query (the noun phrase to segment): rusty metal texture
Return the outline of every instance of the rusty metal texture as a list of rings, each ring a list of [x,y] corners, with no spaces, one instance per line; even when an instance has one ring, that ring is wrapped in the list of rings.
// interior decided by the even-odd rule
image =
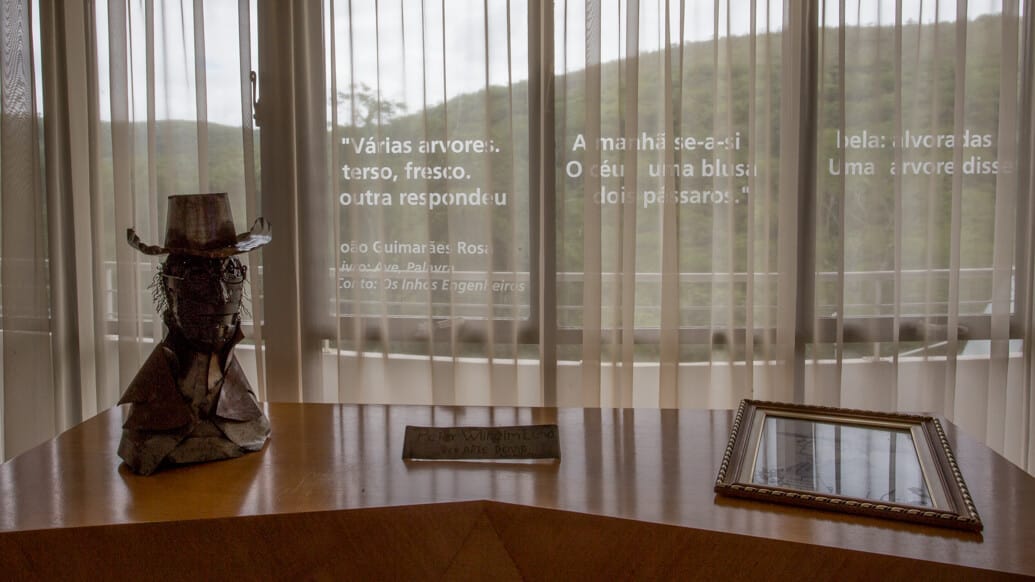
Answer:
[[[169,254],[160,269],[157,293],[168,331],[131,382],[118,404],[130,404],[118,452],[130,469],[146,476],[167,465],[202,462],[233,458],[262,448],[270,433],[270,425],[234,354],[234,346],[244,338],[240,328],[240,310],[247,269],[234,255],[269,243],[269,224],[260,218],[251,232],[235,236],[229,205],[225,193],[169,197],[169,223],[164,247],[143,244],[131,229],[128,234],[130,244],[145,254]]]

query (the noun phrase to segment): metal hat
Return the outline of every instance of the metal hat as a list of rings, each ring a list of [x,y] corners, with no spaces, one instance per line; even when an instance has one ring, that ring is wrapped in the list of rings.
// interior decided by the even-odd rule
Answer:
[[[127,240],[132,247],[147,255],[172,254],[181,254],[209,258],[223,258],[253,250],[268,244],[272,239],[270,225],[263,217],[257,218],[248,232],[236,234],[227,193],[207,194],[175,195],[168,197],[167,231],[164,246],[144,244],[132,228],[127,229]]]

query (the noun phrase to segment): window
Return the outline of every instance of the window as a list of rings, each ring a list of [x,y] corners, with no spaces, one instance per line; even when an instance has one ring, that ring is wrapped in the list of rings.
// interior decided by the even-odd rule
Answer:
[[[532,302],[532,234],[530,186],[527,6],[522,2],[429,2],[404,8],[403,3],[359,1],[328,3],[328,94],[332,96],[330,119],[331,197],[325,204],[333,243],[335,300],[328,316],[341,318],[342,349],[377,349],[378,342],[391,351],[450,354],[448,336],[463,344],[461,355],[514,357],[510,342],[486,343],[487,334],[511,335],[528,326]]]
[[[998,354],[1011,334],[1015,233],[1025,228],[1015,177],[1020,88],[1021,13],[1000,4],[817,2],[795,5],[778,2],[555,2],[544,10],[519,2],[421,3],[405,10],[400,2],[328,1],[321,14],[305,16],[322,27],[320,99],[326,103],[326,185],[299,193],[318,240],[301,244],[320,309],[309,319],[325,353],[372,354],[544,361],[543,343],[557,342],[550,356],[582,367],[583,396],[611,381],[624,387],[597,402],[728,405],[745,392],[734,379],[722,398],[696,398],[684,379],[658,399],[636,400],[634,365],[746,365],[748,394],[779,378],[797,387],[785,397],[803,400],[825,362],[878,358],[955,358],[972,340],[995,340]]]

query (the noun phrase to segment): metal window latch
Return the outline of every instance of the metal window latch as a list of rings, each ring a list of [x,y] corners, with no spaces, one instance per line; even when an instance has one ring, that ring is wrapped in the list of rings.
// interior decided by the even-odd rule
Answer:
[[[249,75],[251,91],[251,99],[253,111],[253,116],[256,126],[261,126],[260,103],[258,96],[257,79],[257,73],[251,70]]]

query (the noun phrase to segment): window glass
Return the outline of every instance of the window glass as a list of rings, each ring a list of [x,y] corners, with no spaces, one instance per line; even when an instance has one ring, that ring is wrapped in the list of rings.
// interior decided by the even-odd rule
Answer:
[[[1017,110],[1003,108],[1002,90],[1016,90],[1020,71],[1011,55],[1004,54],[1004,18],[1000,2],[971,2],[962,22],[955,2],[849,2],[842,16],[837,0],[821,3],[819,111],[817,177],[816,316],[891,316],[911,316],[946,316],[956,304],[960,315],[986,314],[992,301],[997,191],[1009,185],[1010,153],[1000,152],[1001,138],[1013,141]],[[959,268],[958,292],[952,289],[954,268]],[[844,268],[843,299],[837,272]],[[998,225],[1012,232],[1015,225]]]
[[[529,134],[527,24],[527,4],[518,1],[382,2],[357,0],[329,2],[328,14],[332,16],[328,87],[332,95],[332,192],[327,201],[336,260],[337,314],[368,319],[375,327],[389,319],[410,318],[415,324],[400,340],[427,338],[429,317],[445,329],[460,322],[523,321],[530,315]],[[392,349],[406,351],[412,348],[396,341]]]
[[[258,163],[258,133],[252,131],[251,97],[248,93],[247,70],[256,68],[253,43],[256,38],[255,3],[220,2],[198,3],[186,1],[153,3],[96,2],[91,19],[96,32],[97,104],[99,117],[96,170],[100,191],[100,207],[94,216],[102,243],[106,319],[111,322],[141,319],[152,324],[154,335],[161,335],[160,317],[155,317],[152,284],[158,259],[126,250],[125,231],[111,225],[129,223],[147,244],[161,244],[165,236],[167,196],[203,192],[227,192],[238,231],[245,231],[255,217],[247,213],[248,184],[255,181]],[[251,325],[252,305],[250,292],[244,299],[246,324]],[[135,267],[133,275],[119,274],[119,261]],[[249,273],[249,278],[261,278],[261,270],[256,263]],[[137,292],[135,298],[119,302],[119,293]]]
[[[722,329],[718,335],[705,332],[683,345],[682,359],[707,359],[717,344],[725,344],[733,327],[770,327],[775,299],[776,237],[782,8],[779,3],[757,3],[754,14],[746,3],[640,1],[636,10],[621,2],[589,3],[600,12],[588,11],[584,2],[556,2],[554,15],[558,50],[557,120],[558,232],[558,320],[562,327],[598,326],[605,330],[627,326],[621,305],[634,293],[636,329],[657,330],[662,324],[662,273],[666,253],[677,254],[679,326],[687,329]],[[582,296],[586,285],[599,285],[599,305],[589,305]],[[675,236],[666,239],[665,214],[677,213]],[[656,358],[656,346],[638,345],[638,355]],[[636,276],[632,286],[620,275],[631,270]]]

